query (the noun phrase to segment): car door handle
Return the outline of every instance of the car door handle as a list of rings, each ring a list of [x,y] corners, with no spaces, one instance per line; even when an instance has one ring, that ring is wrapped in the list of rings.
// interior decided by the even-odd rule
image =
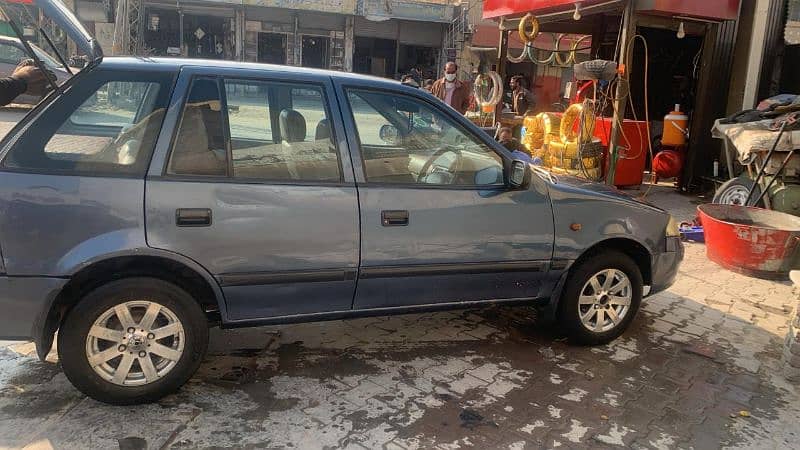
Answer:
[[[395,226],[407,226],[409,223],[409,212],[405,210],[385,210],[381,212],[381,222],[384,227]]]
[[[176,225],[180,227],[206,227],[211,225],[212,221],[212,212],[210,209],[202,208],[181,208],[176,210]]]

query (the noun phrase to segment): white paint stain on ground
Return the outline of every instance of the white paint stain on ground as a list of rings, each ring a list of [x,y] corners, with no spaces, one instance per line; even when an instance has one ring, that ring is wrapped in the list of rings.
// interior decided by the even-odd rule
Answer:
[[[571,388],[568,394],[564,394],[559,397],[565,400],[576,402],[580,402],[588,393],[588,391],[578,388]]]
[[[552,405],[548,405],[548,411],[551,417],[554,418],[561,418],[561,415],[562,409],[556,407]]]
[[[674,448],[675,441],[674,437],[665,433],[660,433],[658,439],[649,441],[649,444],[653,447],[658,450],[669,450]]]
[[[561,436],[574,443],[580,443],[582,438],[585,436],[589,428],[582,425],[580,421],[573,419],[571,421],[571,426],[569,431],[561,435]]]
[[[638,353],[631,351],[625,348],[618,347],[609,355],[610,359],[611,359],[617,362],[622,362],[638,357],[639,355]]]
[[[513,412],[514,408],[511,406],[505,406],[504,409],[504,411],[509,412]]]
[[[541,420],[537,420],[532,424],[528,424],[519,429],[519,431],[529,434],[532,434],[535,429],[545,427],[545,423]]]
[[[619,426],[617,423],[612,423],[610,428],[608,434],[604,435],[599,435],[594,438],[601,442],[611,445],[615,445],[624,446],[623,438],[633,430],[623,426]]]
[[[615,391],[609,388],[607,392],[603,394],[603,397],[598,399],[598,402],[608,405],[612,407],[620,407],[619,399],[622,394],[621,392]]]

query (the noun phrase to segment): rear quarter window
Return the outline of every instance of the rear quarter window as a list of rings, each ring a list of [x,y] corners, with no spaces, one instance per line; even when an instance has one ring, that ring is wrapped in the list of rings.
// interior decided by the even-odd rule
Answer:
[[[31,123],[3,159],[2,165],[5,169],[84,175],[144,175],[161,126],[175,75],[167,73],[96,71],[79,80],[61,98],[57,99]]]

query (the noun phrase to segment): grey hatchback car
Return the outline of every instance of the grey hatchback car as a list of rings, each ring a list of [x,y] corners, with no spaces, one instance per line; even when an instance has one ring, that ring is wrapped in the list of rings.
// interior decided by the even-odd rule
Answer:
[[[104,58],[91,37],[56,2],[42,0],[92,59],[90,65],[42,101],[0,142],[0,335],[5,339],[34,340],[40,358],[47,356],[57,332],[59,360],[67,377],[79,390],[100,401],[117,404],[148,403],[176,390],[192,376],[206,353],[209,324],[226,328],[468,307],[490,303],[535,305],[559,324],[574,343],[605,343],[620,335],[635,317],[646,286],[651,294],[671,285],[684,252],[675,224],[667,213],[608,187],[548,173],[517,160],[482,131],[433,97],[392,81],[340,73],[254,64],[171,59]]]

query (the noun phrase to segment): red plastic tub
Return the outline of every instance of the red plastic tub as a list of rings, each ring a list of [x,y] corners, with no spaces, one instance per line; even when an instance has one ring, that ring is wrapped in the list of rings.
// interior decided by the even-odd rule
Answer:
[[[789,270],[800,268],[800,217],[766,209],[733,205],[707,204],[698,206],[699,217],[703,226],[708,258],[726,268],[746,275],[771,279],[788,279]]]

